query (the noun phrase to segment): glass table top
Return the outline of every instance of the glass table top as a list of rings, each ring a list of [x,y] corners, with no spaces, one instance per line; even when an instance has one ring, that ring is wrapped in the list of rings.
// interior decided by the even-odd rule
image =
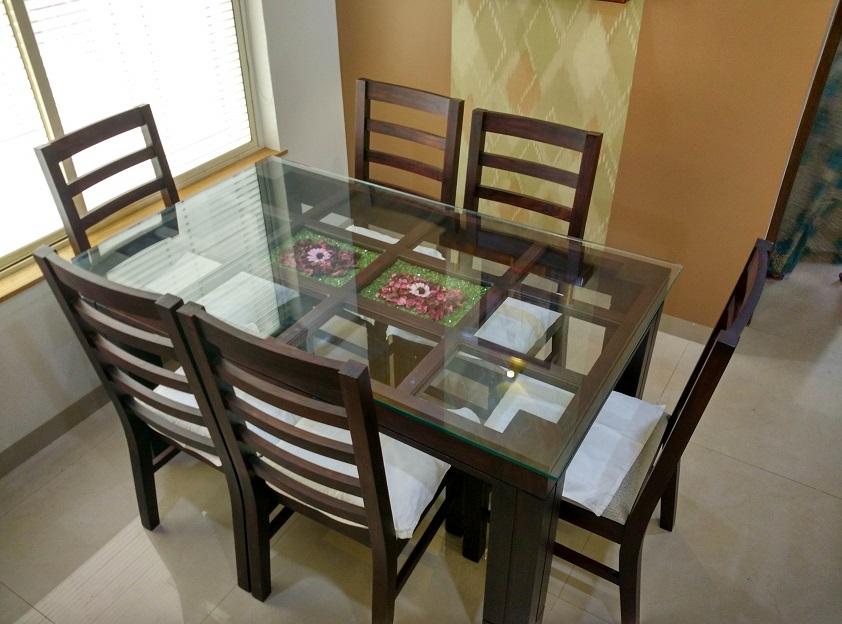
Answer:
[[[120,284],[200,303],[212,314],[248,333],[280,340],[302,350],[340,360],[355,359],[369,364],[376,401],[543,475],[559,478],[583,422],[592,422],[662,304],[679,271],[679,266],[455,208],[375,185],[314,170],[282,159],[270,157],[135,225],[74,259],[75,263]]]

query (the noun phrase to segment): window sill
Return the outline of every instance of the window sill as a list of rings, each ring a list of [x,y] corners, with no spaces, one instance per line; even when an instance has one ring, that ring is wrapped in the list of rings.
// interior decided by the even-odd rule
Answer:
[[[31,256],[13,266],[0,276],[0,303],[38,283],[44,278]],[[180,198],[185,199],[229,176],[235,172],[268,156],[287,154],[285,150],[280,153],[266,148],[262,148],[255,152],[185,188],[179,190]],[[163,202],[159,200],[111,223],[91,235],[91,243],[96,244],[141,219],[156,213],[164,208]],[[61,257],[69,259],[74,255],[68,242],[65,240],[54,247]]]

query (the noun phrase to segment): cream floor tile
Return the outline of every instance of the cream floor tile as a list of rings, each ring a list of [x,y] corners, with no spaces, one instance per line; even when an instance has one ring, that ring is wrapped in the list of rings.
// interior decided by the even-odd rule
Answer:
[[[0,584],[0,624],[50,624],[48,620],[39,612],[4,585]]]
[[[644,390],[643,399],[652,402],[659,401],[688,346],[691,341],[660,331],[657,336]]]
[[[842,498],[842,455],[839,451],[842,435],[842,355],[827,351],[812,359],[811,347],[748,328],[694,436],[694,442]]]
[[[842,612],[842,594],[837,590],[842,580],[842,542],[842,500],[695,445],[685,453],[677,524],[673,533],[663,532],[653,522],[643,548],[641,619],[651,624],[677,622],[787,624],[794,622],[837,623]],[[603,619],[619,623],[619,595],[616,587],[576,568],[559,597]],[[616,563],[616,547],[594,536],[587,543],[585,552],[610,564]]]
[[[286,534],[272,546],[272,592],[263,604],[240,589],[233,590],[205,622],[230,624],[242,622],[275,621],[294,623],[370,623],[371,579],[371,562],[369,549],[306,518],[296,518]],[[437,536],[414,571],[398,598],[396,605],[396,623],[453,623],[480,622],[485,570],[485,562],[473,563],[461,558],[461,541],[448,537]]]
[[[560,521],[556,533],[556,542],[577,550],[582,549],[585,545],[590,534],[586,531],[567,522]],[[548,586],[548,593],[552,596],[558,596],[561,592],[573,568],[572,564],[557,557],[554,557]]]
[[[701,355],[704,345],[689,341],[675,368],[666,387],[660,397],[654,402],[665,405],[667,411],[671,413],[674,409],[698,360]]]
[[[47,594],[100,547],[103,542],[118,533],[137,513],[123,434],[114,434],[59,474],[0,519],[0,580],[32,605]]]
[[[781,281],[767,280],[760,306],[752,321],[752,327],[768,333],[842,354],[842,285],[838,277],[842,266],[801,262],[796,266],[795,270]]]
[[[53,478],[71,465],[91,449],[119,429],[119,421],[110,403],[93,414],[67,433],[39,452],[5,476],[0,481],[0,518]]]
[[[161,582],[159,589],[148,593],[166,595],[168,591],[184,603],[185,621],[200,622],[235,584],[233,541],[231,535],[230,505],[224,478],[217,472],[190,458],[177,458],[160,471],[156,477],[162,522],[153,534],[141,529],[123,432],[116,432],[0,519],[0,580],[31,604],[53,605],[49,613],[68,613],[69,621],[92,622],[92,614],[63,602],[76,585],[84,583],[95,589],[110,579],[109,575],[89,581],[90,573],[78,573],[79,569],[95,570],[102,560],[115,555],[113,551],[122,541],[113,542],[131,525],[136,525],[143,536],[144,556],[151,557],[156,577],[146,578],[143,583]],[[126,595],[140,586],[141,572],[136,567],[125,571]],[[122,603],[113,600],[97,609],[118,609]]]
[[[543,624],[604,624],[606,621],[595,616],[564,600],[559,598],[552,604],[548,603],[545,610]]]

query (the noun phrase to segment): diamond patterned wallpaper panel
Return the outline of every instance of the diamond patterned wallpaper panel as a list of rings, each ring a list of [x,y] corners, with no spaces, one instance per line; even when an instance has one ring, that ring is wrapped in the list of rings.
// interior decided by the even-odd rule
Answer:
[[[533,117],[602,132],[604,136],[599,165],[585,238],[601,242],[605,240],[621,150],[644,0],[634,0],[624,5],[590,0],[453,0],[452,59],[451,75],[453,95],[466,100],[466,119],[463,136],[463,162],[467,152],[470,113],[475,107]],[[488,149],[537,161],[570,167],[578,166],[578,157],[546,146],[489,135]],[[524,190],[569,205],[573,195],[559,197],[557,189],[524,176],[506,176],[494,171],[492,183],[513,190]],[[482,210],[548,229],[559,229],[555,220],[520,209],[492,205],[480,206]],[[464,185],[464,161],[459,182]],[[456,196],[462,197],[463,185]]]

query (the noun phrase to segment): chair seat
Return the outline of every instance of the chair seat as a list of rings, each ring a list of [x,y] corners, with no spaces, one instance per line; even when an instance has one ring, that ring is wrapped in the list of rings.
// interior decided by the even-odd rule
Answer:
[[[488,318],[475,334],[477,337],[522,353],[529,352],[538,340],[545,335],[548,329],[561,317],[560,313],[520,300],[508,297]]]
[[[244,331],[263,338],[269,337],[280,330],[279,308],[287,304],[298,297],[298,293],[292,289],[245,272],[239,272],[203,297],[197,300],[209,313]]]
[[[392,511],[396,537],[400,539],[410,539],[423,513],[433,500],[449,468],[446,463],[385,435],[380,434],[381,444],[387,484]],[[276,446],[303,459],[344,474],[357,475],[352,466],[300,448],[279,440]],[[350,432],[307,419],[302,419],[295,426],[304,430],[327,438],[350,443]],[[363,503],[361,498],[309,481],[309,485],[328,495],[361,507]],[[276,464],[276,468],[298,481],[307,482],[304,478],[286,470]],[[290,496],[269,482],[270,487],[283,494]],[[331,516],[337,520],[351,524],[345,520]]]
[[[658,421],[649,438],[609,504],[601,516],[621,524],[625,524],[627,520],[649,470],[653,463],[660,447],[660,442],[668,424],[669,418],[666,413]]]
[[[613,391],[576,453],[565,474],[563,497],[599,515],[624,523],[656,453],[668,419],[663,405],[656,405]]]

